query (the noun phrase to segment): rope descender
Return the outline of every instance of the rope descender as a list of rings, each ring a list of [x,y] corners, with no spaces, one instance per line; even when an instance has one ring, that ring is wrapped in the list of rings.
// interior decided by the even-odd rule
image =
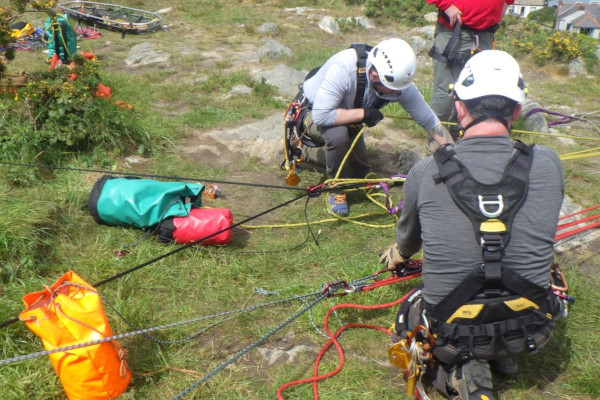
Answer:
[[[388,356],[391,363],[404,371],[404,375],[406,379],[406,386],[405,393],[412,396],[417,389],[418,395],[422,400],[427,398],[421,384],[420,379],[423,373],[426,369],[426,362],[432,359],[431,349],[435,346],[435,340],[425,325],[417,325],[413,331],[406,331],[406,337],[390,346],[388,350]],[[424,337],[425,341],[419,341],[416,336]]]

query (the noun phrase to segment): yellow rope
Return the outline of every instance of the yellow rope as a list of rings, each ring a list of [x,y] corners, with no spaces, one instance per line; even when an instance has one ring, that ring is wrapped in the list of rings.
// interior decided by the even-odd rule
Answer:
[[[574,135],[558,134],[530,131],[524,130],[512,129],[511,132],[514,133],[529,134],[533,135],[548,136],[554,138],[565,138],[579,140],[593,141],[600,142],[600,138],[575,136]],[[592,157],[600,156],[600,148],[594,148],[576,152],[564,154],[559,156],[561,160],[565,161]],[[453,125],[457,125],[456,123],[444,121],[442,124]]]
[[[336,214],[332,214],[334,218],[323,219],[309,222],[311,225],[335,222],[340,220],[353,223],[359,225],[374,228],[390,228],[395,227],[396,223],[386,224],[371,224],[359,221],[358,220],[366,217],[377,216],[388,214],[387,207],[375,199],[375,197],[386,197],[381,193],[372,193],[375,187],[371,186],[366,186],[361,188],[343,189],[342,192],[348,192],[362,190],[366,191],[366,196],[377,206],[385,210],[380,212],[370,212],[348,217],[340,216]],[[328,179],[324,182],[325,186],[333,187],[340,186],[340,187],[360,184],[364,184],[393,183],[404,182],[406,178],[378,178],[373,174],[368,174],[364,179],[348,178],[339,179],[339,176],[348,158],[352,152],[360,136],[364,133],[365,127],[363,127],[356,136],[344,158],[334,178]],[[306,226],[306,222],[300,223],[279,224],[259,225],[241,225],[241,227],[248,229],[277,228]],[[398,216],[393,213],[393,217],[397,220]],[[328,202],[327,196],[325,201]]]
[[[369,175],[363,179],[348,178],[344,179],[338,179],[347,161],[359,139],[363,134],[366,128],[364,124],[362,128],[355,137],[349,149],[345,155],[335,176],[333,179],[328,179],[324,182],[327,186],[334,187],[340,185],[353,185],[362,183],[385,182],[393,182],[404,181],[404,178],[398,179],[397,180],[388,178],[384,179],[378,179],[368,178]],[[383,225],[368,224],[363,222],[357,221],[352,217],[345,217],[332,213],[335,219],[353,223],[362,226],[377,228],[385,228],[394,227],[396,223]],[[368,186],[364,188],[358,188],[347,190],[345,191],[362,190],[369,190],[366,195],[373,203],[385,210],[385,212],[363,214],[363,216],[368,215],[381,215],[387,213],[387,208],[383,205],[375,200],[370,193],[373,188]],[[328,199],[326,196],[325,201],[328,206]],[[396,215],[393,216],[397,219]]]
[[[354,139],[348,151],[344,157],[336,174],[333,180],[336,181],[339,177],[344,166],[348,158],[352,152],[358,140],[362,135],[366,128],[364,124],[361,130],[360,130]]]
[[[364,222],[354,221],[356,219],[386,214],[388,212],[371,212],[349,217],[342,217],[335,215],[335,218],[321,219],[322,220],[309,221],[310,225],[322,224],[326,223],[335,222],[341,219],[361,225],[376,228],[385,228],[394,227],[396,223],[392,224],[381,225],[362,223]],[[262,225],[239,225],[242,227],[248,229],[277,228],[296,227],[306,226],[307,225],[306,221],[301,223],[280,224]]]
[[[562,160],[571,160],[591,157],[600,156],[600,147],[598,148],[590,149],[581,151],[564,154],[560,156],[561,161]]]
[[[584,137],[571,135],[561,134],[556,134],[540,132],[521,130],[514,129],[510,131],[514,133],[535,134],[533,135],[547,136],[555,138],[565,138],[581,140],[596,141],[600,142],[600,138],[590,137]]]
[[[534,135],[547,136],[555,138],[567,138],[571,139],[582,140],[595,141],[600,142],[600,138],[592,137],[585,137],[572,135],[562,134],[557,134],[525,130],[513,129],[510,131],[513,133],[530,134]],[[440,121],[442,125],[456,126],[457,124],[456,122],[444,121]],[[407,117],[393,116],[386,115],[385,118],[402,119],[406,119],[408,120],[412,118]]]

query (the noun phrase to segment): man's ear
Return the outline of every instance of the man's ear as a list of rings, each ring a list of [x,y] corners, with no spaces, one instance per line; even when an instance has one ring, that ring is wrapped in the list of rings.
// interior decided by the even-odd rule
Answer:
[[[455,107],[457,112],[457,117],[458,121],[461,121],[467,113],[467,111],[464,102],[460,101],[461,100],[457,100],[453,103],[455,103]]]
[[[520,114],[522,109],[522,105],[520,103],[516,108],[511,118],[511,124],[518,118]]]

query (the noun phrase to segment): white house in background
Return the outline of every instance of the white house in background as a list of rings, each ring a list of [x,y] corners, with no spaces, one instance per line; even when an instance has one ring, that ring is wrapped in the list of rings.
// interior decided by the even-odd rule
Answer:
[[[541,9],[545,7],[546,1],[544,0],[515,0],[513,5],[508,7],[507,14],[512,15],[517,15],[523,18],[526,18],[530,12],[535,11]]]
[[[563,4],[559,2],[555,18],[554,29],[584,34],[596,39],[600,39],[600,5],[596,4]]]
[[[588,4],[600,4],[600,0],[571,0],[567,1],[559,0],[548,0],[547,2],[547,6],[550,7],[556,7],[561,3],[571,3],[573,4],[578,3],[587,5]]]

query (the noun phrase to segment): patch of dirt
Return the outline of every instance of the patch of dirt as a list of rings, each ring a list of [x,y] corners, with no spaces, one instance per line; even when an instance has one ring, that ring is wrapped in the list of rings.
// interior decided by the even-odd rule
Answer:
[[[596,239],[588,242],[585,245],[578,249],[576,260],[578,261],[578,269],[585,275],[593,278],[595,281],[600,282],[600,269],[599,267],[600,257],[597,256],[600,255],[600,239]]]

